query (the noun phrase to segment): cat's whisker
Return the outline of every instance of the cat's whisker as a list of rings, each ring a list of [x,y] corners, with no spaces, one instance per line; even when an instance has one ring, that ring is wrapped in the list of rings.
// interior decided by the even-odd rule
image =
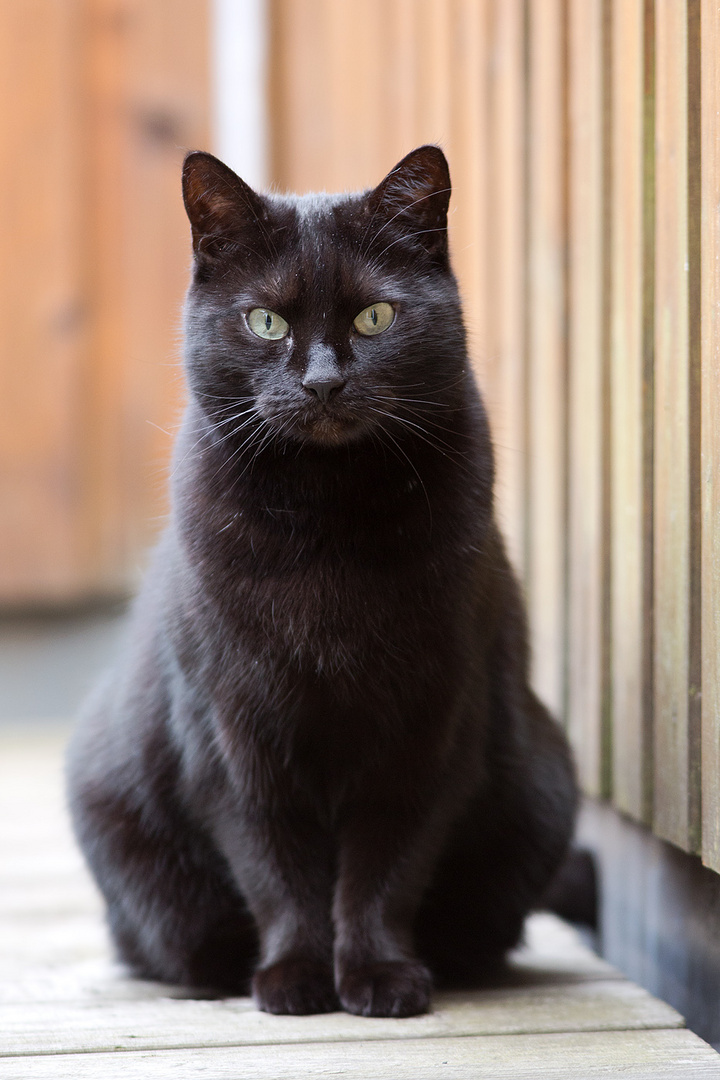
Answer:
[[[271,444],[276,438],[277,434],[270,423],[267,420],[263,420],[268,429],[264,433],[259,443],[254,450],[250,463],[250,473],[252,473],[255,463],[265,448]]]
[[[267,422],[264,418],[259,416],[258,419],[259,423],[253,427],[253,429],[248,437],[221,463],[214,476],[216,476],[230,465],[233,460],[243,453],[242,451],[252,446],[253,442],[263,434],[263,429]],[[248,466],[246,465],[241,474],[245,472]]]
[[[415,417],[420,421],[435,429],[453,437],[472,441],[472,437],[469,433],[441,424],[434,420],[430,419],[426,413],[411,409],[404,406],[402,406],[394,413],[399,416],[404,414],[408,414]],[[451,448],[448,443],[448,448],[456,452],[455,448]]]
[[[392,396],[372,395],[374,400],[392,403],[397,402],[418,404],[431,406],[433,410],[441,408],[443,409],[454,408],[457,412],[457,406],[454,406],[449,403],[435,401],[431,399],[422,399],[408,398],[393,394]]]
[[[414,437],[425,443],[439,454],[450,460],[454,460],[455,466],[471,477],[473,473],[457,458],[468,457],[463,451],[452,447],[442,441],[437,439],[419,425],[396,413],[384,411],[370,407],[374,411],[390,420],[394,420],[408,428],[413,433]],[[385,427],[385,433],[390,434]]]

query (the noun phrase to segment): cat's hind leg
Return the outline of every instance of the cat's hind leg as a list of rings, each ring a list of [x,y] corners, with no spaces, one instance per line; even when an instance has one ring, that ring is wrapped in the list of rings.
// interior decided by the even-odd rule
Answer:
[[[416,920],[416,941],[419,954],[428,964],[439,984],[461,985],[484,982],[497,972],[507,951],[519,943],[526,915],[540,905],[549,883],[566,854],[572,833],[577,799],[573,768],[565,739],[540,702],[529,690],[521,737],[504,742],[491,764],[491,783],[474,800],[452,830]]]
[[[257,932],[224,859],[205,832],[188,819],[175,798],[158,790],[158,776],[151,785],[146,778],[129,776],[127,766],[107,769],[104,776],[87,767],[87,755],[79,768],[71,752],[69,775],[70,804],[76,835],[107,904],[108,923],[120,959],[141,977],[232,994],[246,993],[257,956]]]

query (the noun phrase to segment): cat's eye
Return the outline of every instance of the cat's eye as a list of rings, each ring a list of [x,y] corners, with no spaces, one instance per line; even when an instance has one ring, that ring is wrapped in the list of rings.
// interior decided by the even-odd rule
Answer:
[[[289,333],[289,325],[286,320],[276,313],[263,308],[254,308],[247,314],[247,323],[253,333],[262,338],[272,340],[284,338]]]
[[[366,308],[355,318],[353,325],[358,332],[365,336],[371,336],[379,334],[388,329],[394,321],[395,311],[391,304],[385,302],[381,302]]]

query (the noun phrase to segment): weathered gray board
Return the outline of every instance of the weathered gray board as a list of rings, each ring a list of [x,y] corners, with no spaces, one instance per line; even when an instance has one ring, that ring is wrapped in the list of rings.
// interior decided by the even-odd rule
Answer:
[[[350,1078],[354,1080],[439,1080],[593,1080],[612,1077],[624,1080],[717,1080],[720,1076],[720,1058],[707,1044],[686,1030],[655,1030],[651,1031],[470,1037],[338,1043],[312,1043],[169,1051],[7,1058],[0,1061],[0,1080],[166,1080],[290,1080]]]

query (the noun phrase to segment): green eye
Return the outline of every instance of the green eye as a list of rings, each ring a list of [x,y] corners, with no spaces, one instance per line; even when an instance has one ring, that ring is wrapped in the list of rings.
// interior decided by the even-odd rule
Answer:
[[[358,332],[365,336],[371,336],[379,334],[388,329],[394,320],[395,311],[391,304],[382,302],[365,308],[355,319],[353,325]]]
[[[264,339],[275,340],[285,337],[289,331],[289,325],[286,320],[276,313],[263,308],[251,309],[247,316],[247,323],[254,334]]]

